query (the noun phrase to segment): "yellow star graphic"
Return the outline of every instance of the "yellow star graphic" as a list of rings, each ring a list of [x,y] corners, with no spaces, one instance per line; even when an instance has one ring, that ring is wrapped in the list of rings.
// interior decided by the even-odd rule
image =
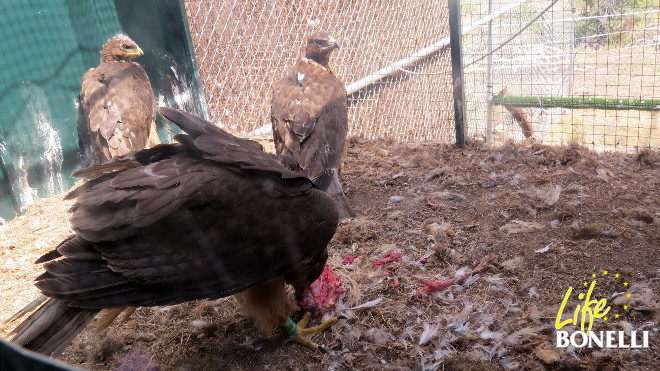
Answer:
[[[624,282],[624,286],[628,286],[628,283],[626,282]]]
[[[587,282],[585,282],[582,284],[586,287],[588,285]]]
[[[626,306],[625,304],[623,308],[625,309],[623,310],[625,310],[629,309],[628,308],[627,304]]]
[[[596,275],[595,273],[591,275],[593,276],[591,277],[594,277],[595,279]]]
[[[617,313],[615,316],[615,318],[619,318],[619,314]]]
[[[627,296],[626,294],[627,298],[630,298],[631,294],[627,294]]]
[[[603,275],[607,275],[608,273],[608,271],[603,271]]]
[[[620,275],[619,274],[615,274],[615,278],[619,278]]]
[[[608,317],[604,317],[604,321],[607,321],[608,319]]]

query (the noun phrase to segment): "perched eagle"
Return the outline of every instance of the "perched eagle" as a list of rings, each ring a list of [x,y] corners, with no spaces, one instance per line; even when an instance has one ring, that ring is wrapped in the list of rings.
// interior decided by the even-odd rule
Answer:
[[[283,163],[292,170],[300,172],[311,180],[320,188],[333,197],[338,205],[340,219],[356,216],[343,192],[338,176],[348,128],[348,116],[347,95],[344,85],[335,75],[329,66],[330,54],[340,46],[328,32],[318,32],[309,37],[304,57],[299,60],[291,73],[273,85],[271,109],[271,119],[276,152],[282,156]]]
[[[267,333],[277,324],[296,341],[318,349],[310,340],[312,334],[328,327],[336,318],[316,328],[299,328],[288,317],[296,308],[285,290],[285,282],[292,285],[299,299],[305,290],[323,271],[327,257],[326,248],[336,229],[339,220],[335,202],[308,179],[282,166],[275,155],[265,153],[257,142],[236,138],[197,116],[170,108],[161,108],[161,114],[181,127],[185,134],[176,135],[177,144],[164,144],[113,159],[107,163],[80,170],[73,175],[89,179],[66,196],[75,199],[71,220],[74,234],[36,261],[44,264],[45,272],[36,279],[36,285],[44,294],[17,314],[14,319],[40,307],[15,329],[13,341],[30,349],[50,355],[58,355],[101,309],[169,305],[205,298],[213,299],[236,294],[246,310]]]
[[[149,79],[143,67],[131,60],[144,54],[138,45],[126,35],[120,34],[111,38],[103,47],[101,61],[98,67],[89,69],[82,77],[81,82],[78,128],[80,146],[86,158],[84,164],[106,162],[113,157],[121,156],[131,151],[144,149],[149,147],[150,136],[153,145],[158,143],[155,131],[155,99]]]

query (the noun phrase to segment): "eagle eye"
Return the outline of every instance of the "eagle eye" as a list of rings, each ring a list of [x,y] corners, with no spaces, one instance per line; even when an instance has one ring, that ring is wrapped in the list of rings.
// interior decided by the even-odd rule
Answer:
[[[321,47],[327,46],[328,44],[326,40],[322,40],[316,39],[312,41],[317,45]]]
[[[121,47],[123,49],[129,49],[130,47],[126,44],[122,44]]]

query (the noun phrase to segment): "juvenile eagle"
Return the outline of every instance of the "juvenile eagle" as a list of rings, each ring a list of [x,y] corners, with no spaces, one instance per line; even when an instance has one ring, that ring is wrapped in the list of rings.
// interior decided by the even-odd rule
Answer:
[[[356,215],[345,196],[338,178],[342,155],[348,130],[348,116],[347,95],[344,85],[335,75],[329,65],[330,54],[340,46],[328,32],[319,32],[310,36],[307,43],[305,56],[299,60],[291,73],[273,85],[271,109],[271,120],[276,151],[282,156],[283,163],[292,170],[300,172],[311,180],[320,188],[333,197],[338,205],[340,220]]]
[[[164,144],[113,159],[107,163],[80,170],[73,175],[89,179],[66,196],[76,200],[72,209],[71,225],[75,234],[36,261],[44,264],[45,272],[35,280],[43,295],[14,317],[19,317],[41,306],[15,329],[13,341],[30,349],[50,355],[58,355],[101,309],[169,305],[205,298],[213,299],[236,294],[246,310],[267,333],[279,324],[294,340],[316,348],[309,338],[335,322],[336,318],[316,328],[297,328],[288,316],[296,309],[285,290],[285,283],[291,284],[300,299],[305,289],[322,273],[327,257],[326,247],[338,226],[338,215],[334,201],[307,179],[281,165],[275,155],[264,153],[258,143],[237,138],[191,114],[168,108],[161,108],[161,114],[181,127],[185,134],[176,135],[177,144]]]
[[[155,131],[155,99],[149,79],[143,67],[131,60],[144,54],[138,45],[126,35],[118,34],[110,39],[104,46],[101,53],[102,57],[98,67],[89,69],[82,77],[81,82],[78,128],[80,144],[86,158],[85,163],[103,163],[114,157],[123,155],[131,151],[148,148],[150,136],[154,145],[158,143]]]

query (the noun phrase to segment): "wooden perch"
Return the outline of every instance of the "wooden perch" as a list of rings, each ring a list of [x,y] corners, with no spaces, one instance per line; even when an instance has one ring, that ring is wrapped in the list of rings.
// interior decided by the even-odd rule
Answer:
[[[623,110],[637,110],[660,111],[660,99],[617,98],[581,97],[565,97],[523,96],[515,96],[498,93],[493,99],[493,105],[499,105],[521,107],[565,108],[582,109]]]

